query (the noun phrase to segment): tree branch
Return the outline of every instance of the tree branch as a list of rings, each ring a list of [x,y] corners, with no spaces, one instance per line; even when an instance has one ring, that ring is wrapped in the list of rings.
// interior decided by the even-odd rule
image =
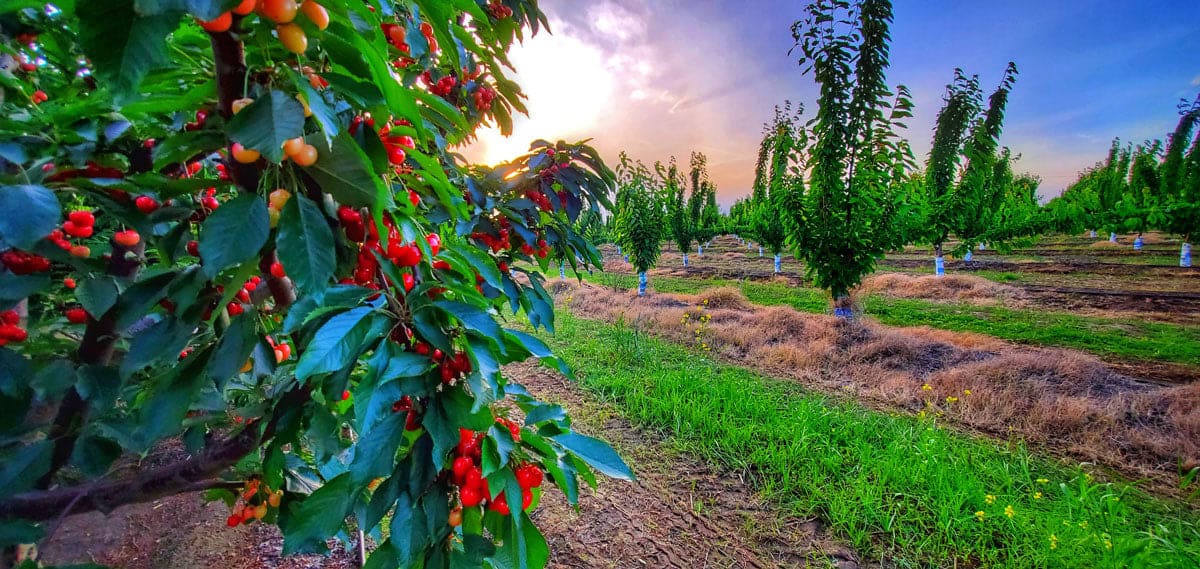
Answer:
[[[50,468],[37,482],[37,488],[49,488],[54,476],[70,459],[78,434],[78,428],[86,419],[87,405],[74,386],[64,396],[47,436],[54,442]],[[112,357],[116,342],[120,336],[120,331],[116,330],[116,307],[102,315],[90,317],[76,357],[80,363],[103,366],[108,364]],[[126,247],[113,240],[108,272],[112,276],[124,279],[132,279],[139,271],[145,246],[144,239],[132,247]]]
[[[232,103],[246,95],[247,81],[247,67],[245,61],[244,47],[240,37],[241,24],[243,17],[235,15],[230,30],[218,33],[209,33],[214,56],[218,98],[217,110],[227,121],[233,116]],[[271,265],[278,261],[273,250],[263,256],[260,265],[277,308],[284,308],[296,300],[295,286],[288,279],[274,277],[270,272]],[[257,192],[261,177],[261,170],[257,164],[244,164],[232,159],[225,163],[230,176],[243,192]],[[232,157],[232,143],[227,150]]]
[[[129,480],[95,482],[76,487],[28,492],[0,501],[0,519],[17,518],[33,521],[42,521],[54,518],[69,507],[71,515],[95,511],[108,512],[123,505],[151,500],[185,491],[193,491],[222,484],[214,478],[258,446],[259,440],[256,427],[250,426],[233,437],[208,447],[199,455],[145,473]]]

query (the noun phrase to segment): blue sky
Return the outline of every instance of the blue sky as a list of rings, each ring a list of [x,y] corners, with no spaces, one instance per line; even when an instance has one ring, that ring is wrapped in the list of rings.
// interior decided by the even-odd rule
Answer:
[[[691,149],[706,152],[723,206],[748,192],[759,135],[774,106],[788,99],[806,104],[811,115],[816,87],[787,52],[793,43],[789,25],[803,15],[804,2],[776,0],[727,1],[683,0],[541,0],[555,33],[537,35],[515,50],[516,77],[530,97],[531,116],[519,119],[514,136],[507,140],[488,132],[468,154],[491,162],[521,152],[533,138],[590,139],[612,161],[620,149],[648,162],[675,155],[684,163]],[[1162,136],[1174,126],[1176,102],[1200,93],[1200,1],[1143,2],[979,1],[896,3],[889,84],[903,83],[912,90],[917,112],[906,135],[923,163],[944,88],[956,67],[980,76],[986,91],[994,88],[1007,61],[1016,61],[1020,74],[1011,98],[1002,142],[1022,157],[1015,168],[1042,176],[1042,196],[1055,196],[1086,166],[1102,159],[1113,137],[1135,142]]]

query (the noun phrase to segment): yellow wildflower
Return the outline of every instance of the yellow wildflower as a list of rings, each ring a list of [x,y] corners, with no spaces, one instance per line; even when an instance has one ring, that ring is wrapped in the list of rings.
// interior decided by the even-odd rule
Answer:
[[[1110,551],[1113,547],[1113,545],[1111,541],[1109,540],[1105,540],[1105,545],[1106,549],[1110,549]]]
[[[1037,483],[1042,484],[1046,484],[1050,481],[1048,479],[1044,478],[1038,478],[1036,481]]]
[[[1042,493],[1040,492],[1035,492],[1033,496],[1034,500],[1038,500],[1042,498]]]
[[[1007,505],[1004,511],[1005,516],[1011,519],[1015,516],[1015,511],[1012,505]]]
[[[979,511],[975,512],[975,516],[979,521],[983,521],[985,517],[985,512],[981,510],[982,511]]]
[[[963,391],[963,393],[964,395],[969,396],[972,394],[971,390],[967,389]]]
[[[1052,533],[1049,537],[1050,547],[1051,550],[1057,549],[1058,539],[1056,535]]]
[[[948,396],[946,399],[946,403],[951,404],[957,402],[960,398],[953,396]]]
[[[989,494],[985,496],[985,502],[989,505],[991,505],[995,503],[996,499],[997,498],[993,495]]]
[[[1078,524],[1081,529],[1086,529],[1088,526],[1088,521],[1084,520],[1086,521],[1083,521]]]
[[[921,389],[924,391],[930,391],[932,390],[932,386],[929,384],[927,383],[923,385]]]

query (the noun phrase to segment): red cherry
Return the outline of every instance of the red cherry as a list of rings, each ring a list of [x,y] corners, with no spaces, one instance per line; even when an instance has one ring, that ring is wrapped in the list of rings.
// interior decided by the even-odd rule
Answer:
[[[351,396],[350,392],[348,390],[344,390],[342,394],[342,400],[348,400]]]
[[[460,501],[464,507],[474,507],[479,505],[483,500],[483,494],[481,490],[477,488],[467,486],[463,486],[460,490]]]
[[[463,488],[472,488],[482,490],[484,485],[484,480],[482,476],[482,472],[480,468],[473,466],[465,473]]]
[[[542,484],[544,476],[542,472],[536,465],[527,463],[517,468],[515,474],[517,481],[521,488],[526,489],[534,488],[538,487]]]
[[[415,279],[412,274],[406,273],[402,275],[402,283],[405,291],[408,292],[412,290],[415,285]]]
[[[527,512],[532,504],[532,500],[533,496],[531,490],[527,488],[522,490],[522,510]]]
[[[510,515],[510,510],[506,500],[505,495],[502,493],[493,498],[489,504],[488,509],[499,513],[502,515]]]
[[[420,355],[428,355],[430,352],[430,346],[423,342],[419,342],[414,346],[414,351]]]
[[[403,164],[406,159],[406,154],[403,148],[396,146],[398,147],[393,147],[388,150],[388,159],[391,164],[398,166]]]
[[[66,277],[63,281],[65,288],[72,289],[76,288],[76,280],[70,277]]]
[[[135,206],[144,214],[149,214],[158,209],[160,206],[159,202],[150,196],[143,195],[135,198]]]
[[[81,238],[87,238],[92,236],[94,232],[94,226],[82,226],[69,220],[63,223],[63,231],[72,237]]]
[[[388,255],[398,266],[405,267],[416,266],[420,261],[421,255],[421,251],[416,245],[412,244],[400,246],[393,244],[388,250]]]
[[[420,196],[414,190],[409,190],[408,194],[410,202],[412,203],[414,207],[418,206],[420,202]]]
[[[433,262],[433,269],[447,270],[451,269],[451,265],[447,261],[439,259]]]
[[[441,244],[441,240],[439,235],[435,233],[431,233],[426,236],[426,240],[430,248],[432,255],[436,256],[439,252]]]
[[[193,256],[198,257],[200,256],[199,249],[198,241],[192,240],[186,244],[186,249],[187,253]]]
[[[90,227],[94,225],[95,219],[94,215],[91,211],[81,210],[68,213],[68,219],[77,226],[82,227]]]
[[[271,265],[270,270],[271,275],[276,278],[281,279],[286,276],[284,269],[281,263],[276,262]]]
[[[226,521],[228,527],[236,527],[242,522],[242,518],[238,515],[234,514],[229,516]]]
[[[137,231],[132,229],[128,229],[114,234],[113,241],[119,245],[129,248],[129,247],[133,247],[139,243],[141,239]]]
[[[65,311],[65,314],[68,321],[75,324],[87,323],[88,315],[85,309],[81,308],[70,308]]]
[[[455,482],[457,484],[461,485],[465,483],[467,474],[474,465],[473,461],[469,457],[461,456],[455,459],[452,464],[452,470]]]

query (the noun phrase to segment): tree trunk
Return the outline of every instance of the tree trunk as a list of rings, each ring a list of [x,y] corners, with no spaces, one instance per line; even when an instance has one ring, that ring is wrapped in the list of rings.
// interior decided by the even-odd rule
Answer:
[[[937,243],[934,245],[935,259],[935,276],[941,277],[945,275],[944,265],[943,248],[941,243]]]
[[[1180,267],[1191,267],[1191,244],[1186,242],[1181,245],[1180,262]]]
[[[644,271],[640,271],[638,274],[639,283],[638,281],[638,296],[645,296],[647,286],[648,282],[646,274]]]

